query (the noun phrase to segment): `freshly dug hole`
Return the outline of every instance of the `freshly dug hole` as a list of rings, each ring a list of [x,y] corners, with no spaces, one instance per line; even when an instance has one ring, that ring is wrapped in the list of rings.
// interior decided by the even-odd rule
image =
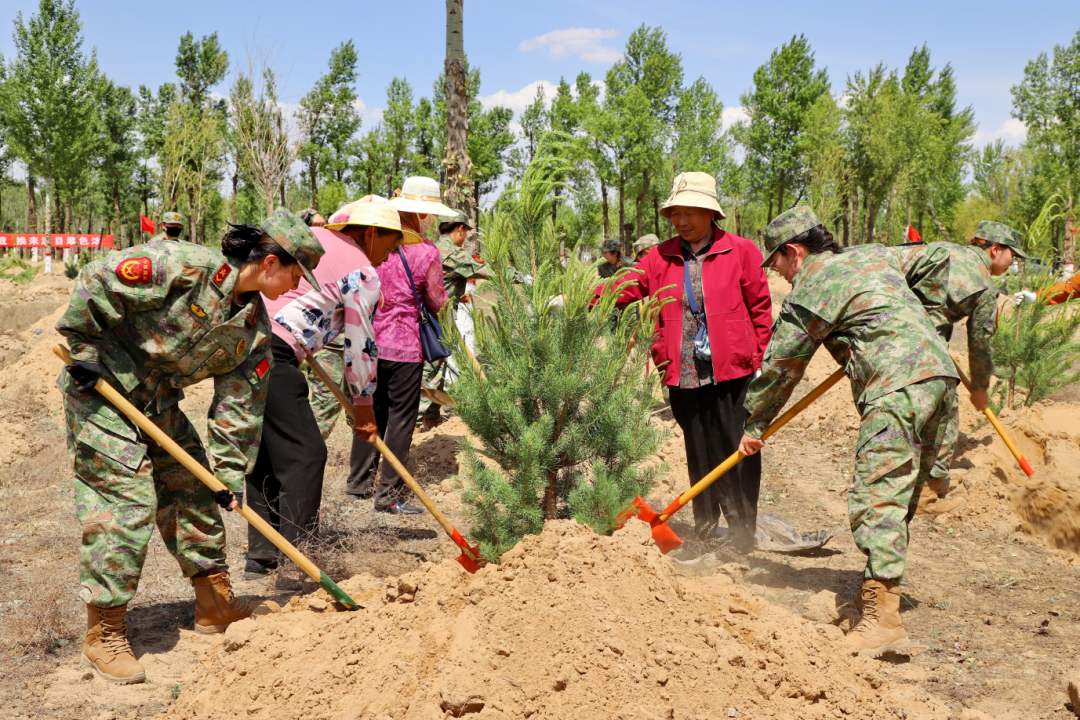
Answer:
[[[549,522],[541,536],[530,536],[504,556],[502,566],[488,566],[472,577],[450,560],[386,581],[363,575],[340,583],[367,610],[332,614],[324,592],[296,599],[278,615],[236,623],[183,684],[185,690],[170,713],[182,718],[297,718],[359,720],[476,716],[480,718],[713,718],[736,711],[739,718],[899,717],[903,707],[907,718],[949,718],[948,709],[932,700],[924,702],[883,676],[881,663],[849,655],[835,647],[838,629],[815,625],[758,599],[723,575],[700,579],[676,578],[669,563],[652,544],[648,526],[635,520],[613,537],[601,537],[572,521]]]

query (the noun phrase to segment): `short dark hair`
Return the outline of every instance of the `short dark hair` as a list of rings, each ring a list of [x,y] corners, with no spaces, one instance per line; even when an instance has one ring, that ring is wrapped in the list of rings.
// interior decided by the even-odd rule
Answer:
[[[449,222],[444,222],[439,225],[439,230],[440,234],[444,235],[448,234],[454,230],[459,226],[464,225],[464,223],[459,221],[453,221]]]
[[[833,236],[823,225],[819,225],[793,238],[777,249],[785,255],[789,254],[786,247],[791,243],[797,243],[803,245],[810,255],[819,254],[827,251],[835,253],[842,253],[842,248],[836,244]]]

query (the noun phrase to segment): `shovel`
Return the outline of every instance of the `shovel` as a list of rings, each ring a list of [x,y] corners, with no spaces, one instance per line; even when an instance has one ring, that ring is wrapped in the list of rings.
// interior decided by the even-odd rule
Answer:
[[[420,501],[436,520],[456,545],[462,549],[462,555],[455,559],[467,572],[474,573],[487,562],[476,546],[469,546],[466,540],[437,508],[412,476],[385,444],[381,438],[376,435],[374,442],[376,448],[398,473]],[[345,396],[340,387],[330,382],[326,371],[310,353],[305,355],[305,360],[316,374],[333,393],[351,419],[355,416],[353,403]]]
[[[999,435],[1026,475],[1030,477],[1035,475],[1034,471],[1015,445],[1004,428],[1000,423],[994,412],[988,407],[982,411]],[[971,391],[971,384],[969,379],[960,367],[960,363],[953,357],[954,364],[958,374],[963,384],[970,394]]]
[[[225,485],[219,480],[104,380],[99,378],[94,389],[126,416],[202,482],[214,492],[226,489]],[[268,523],[245,504],[236,508],[237,512],[269,540],[338,602],[349,610],[364,609]],[[53,351],[67,366],[73,363],[68,348],[58,344]]]
[[[683,542],[667,523],[668,519],[746,456],[737,451],[669,505],[661,514],[654,511],[640,495],[618,516],[620,523],[624,523],[631,517],[637,517],[651,525],[653,539],[662,553],[666,554],[679,546]],[[761,436],[761,440],[765,441],[814,401],[826,392],[844,377],[844,370],[840,368],[795,404],[772,423]]]

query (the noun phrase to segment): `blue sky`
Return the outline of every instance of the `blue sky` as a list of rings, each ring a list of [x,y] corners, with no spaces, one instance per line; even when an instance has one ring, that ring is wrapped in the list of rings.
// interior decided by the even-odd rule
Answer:
[[[809,38],[819,66],[827,66],[835,94],[842,92],[846,75],[881,63],[901,68],[914,47],[928,44],[936,68],[950,62],[955,69],[961,105],[973,105],[979,125],[978,145],[999,136],[1014,143],[1023,137],[1023,126],[1009,118],[1011,86],[1021,80],[1025,63],[1057,44],[1067,44],[1080,28],[1080,4],[1076,0],[1011,2],[991,0],[982,3],[915,0],[903,3],[835,2],[760,2],[752,3],[621,0],[549,0],[537,3],[467,0],[465,42],[471,61],[482,69],[481,99],[521,109],[534,95],[537,82],[557,83],[561,75],[571,81],[582,69],[600,80],[634,29],[643,23],[665,29],[671,48],[682,55],[687,82],[703,75],[717,90],[732,120],[738,117],[739,95],[751,86],[753,72],[776,47],[800,32]],[[362,54],[357,92],[365,107],[365,127],[377,122],[390,78],[405,76],[419,94],[427,94],[442,67],[445,33],[443,0],[400,2],[341,2],[334,0],[235,2],[231,0],[187,0],[181,3],[79,0],[87,46],[96,46],[102,70],[121,84],[155,86],[175,78],[173,61],[179,37],[189,29],[198,37],[216,31],[235,63],[243,59],[246,45],[276,46],[286,82],[283,100],[296,102],[324,70],[332,47],[352,38]],[[34,13],[37,1],[5,0],[0,11],[0,54],[13,55],[12,24],[17,12]]]

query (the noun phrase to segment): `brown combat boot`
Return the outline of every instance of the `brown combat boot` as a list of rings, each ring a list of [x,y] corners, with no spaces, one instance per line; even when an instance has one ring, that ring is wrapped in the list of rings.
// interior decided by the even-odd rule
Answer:
[[[141,683],[145,681],[145,672],[143,666],[136,659],[127,638],[127,628],[125,620],[127,604],[114,608],[102,609],[87,604],[88,620],[81,664],[92,669],[99,677],[115,684],[123,685]]]
[[[864,581],[861,594],[863,608],[861,620],[843,640],[843,645],[854,650],[858,650],[858,654],[876,658],[888,653],[901,654],[910,654],[912,645],[903,627],[899,612],[900,600],[899,587],[897,583],[869,579]]]
[[[940,515],[955,511],[966,505],[966,499],[956,493],[948,493],[943,496],[939,495],[941,480],[933,479],[928,481],[921,489],[916,510],[916,515]]]
[[[277,603],[270,601],[260,601],[250,605],[244,601],[237,599],[233,593],[228,573],[222,572],[212,575],[191,577],[191,582],[195,590],[196,604],[194,630],[200,634],[214,634],[223,633],[230,624],[254,615],[258,616],[275,613],[279,610]]]

